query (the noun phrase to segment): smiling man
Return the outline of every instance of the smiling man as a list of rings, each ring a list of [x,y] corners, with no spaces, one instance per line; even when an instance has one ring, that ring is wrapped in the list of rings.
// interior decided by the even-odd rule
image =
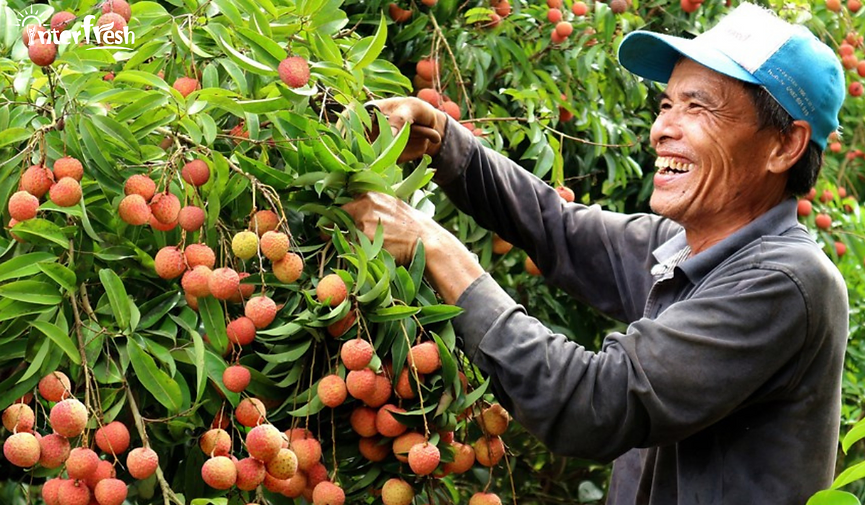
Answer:
[[[828,135],[837,128],[837,116],[844,94],[844,76],[834,53],[802,27],[792,26],[759,7],[744,3],[709,31],[691,40],[641,31],[628,34],[618,51],[622,66],[647,79],[667,83],[651,133],[651,145],[657,155],[651,206],[655,214],[622,215],[587,206],[563,203],[554,190],[505,157],[480,145],[468,131],[418,99],[400,98],[375,102],[394,127],[436,128],[441,143],[422,135],[412,136],[402,159],[432,154],[438,183],[458,207],[532,256],[549,283],[628,325],[626,331],[608,334],[599,353],[585,350],[530,316],[499,287],[458,240],[426,216],[393,198],[370,193],[344,206],[365,233],[372,235],[380,222],[384,226],[386,248],[400,261],[410,260],[418,239],[427,247],[427,277],[445,300],[465,309],[454,324],[468,356],[492,378],[497,397],[516,419],[557,453],[615,462],[608,494],[608,504],[801,504],[831,482],[838,442],[841,375],[847,334],[847,296],[842,277],[797,219],[795,195],[804,193],[815,183]]]

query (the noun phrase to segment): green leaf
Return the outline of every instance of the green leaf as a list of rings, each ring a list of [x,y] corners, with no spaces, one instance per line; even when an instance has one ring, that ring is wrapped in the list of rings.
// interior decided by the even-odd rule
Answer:
[[[128,128],[123,124],[107,116],[94,115],[90,117],[95,126],[96,126],[105,134],[105,138],[111,139],[121,147],[133,152],[140,156],[140,147],[137,140]]]
[[[115,82],[128,82],[136,84],[151,86],[170,95],[170,87],[165,81],[156,75],[148,72],[133,70],[126,70],[118,73],[115,77]]]
[[[16,224],[14,231],[23,241],[40,244],[56,244],[66,249],[69,245],[68,240],[59,226],[50,221],[40,218],[35,218]]]
[[[382,15],[376,33],[373,37],[367,37],[360,40],[350,49],[346,55],[346,60],[350,63],[349,67],[351,71],[363,69],[377,59],[384,47],[387,37],[387,24],[384,15]]]
[[[50,322],[39,320],[33,320],[30,325],[40,331],[61,348],[67,355],[73,363],[81,365],[81,360],[80,353],[70,337],[61,328]]]
[[[41,378],[41,376],[34,376],[22,382],[18,382],[25,370],[18,370],[9,377],[0,383],[0,410],[4,410],[16,400],[35,387]]]
[[[99,269],[99,277],[109,299],[110,304],[119,328],[124,329],[129,329],[130,319],[131,315],[130,310],[130,304],[126,290],[121,279],[113,270],[106,268]]]
[[[847,492],[829,489],[831,490],[823,490],[816,493],[807,501],[806,505],[861,505],[859,499],[854,495]]]
[[[257,61],[245,55],[232,46],[230,42],[230,36],[227,29],[223,26],[217,23],[211,23],[203,27],[213,38],[222,49],[228,54],[229,58],[243,68],[251,72],[275,76],[278,74],[275,68]]]
[[[268,353],[256,353],[264,360],[271,363],[283,363],[295,361],[304,355],[309,348],[312,342],[311,340],[306,340],[306,341],[294,343],[287,346],[280,346],[272,350]],[[284,347],[285,351],[281,351]]]
[[[48,339],[42,341],[39,350],[29,365],[23,376],[19,380],[19,382],[24,381],[33,376],[39,371],[51,347]]]
[[[284,48],[271,39],[249,29],[240,26],[234,29],[238,36],[246,42],[261,59],[265,60],[274,68],[278,67],[281,61],[287,58],[287,54]]]
[[[842,441],[842,448],[845,453],[847,453],[850,447],[856,442],[865,437],[865,418],[858,421],[844,437]]]
[[[450,305],[434,305],[432,306],[426,306],[422,308],[418,320],[422,326],[437,322],[448,320],[460,314],[463,309],[459,307]]]
[[[153,396],[159,402],[171,412],[176,413],[180,411],[182,404],[182,393],[179,385],[162,370],[158,368],[153,358],[143,350],[134,339],[130,338],[127,342],[127,349],[130,361],[138,379],[141,383]]]
[[[464,403],[465,407],[474,404],[486,391],[490,383],[490,378],[487,378],[482,385],[470,393],[466,395],[465,401]]]
[[[33,280],[19,280],[0,286],[0,296],[14,300],[30,303],[46,305],[57,305],[62,301],[62,297],[55,286],[50,283]]]
[[[206,332],[211,343],[220,355],[224,354],[228,344],[226,329],[226,325],[224,316],[220,302],[211,296],[208,296],[203,298],[199,298],[199,315],[201,316]]]
[[[0,131],[0,148],[3,148],[9,145],[20,142],[29,138],[32,132],[26,128],[16,127]]]
[[[76,282],[77,280],[74,271],[65,266],[58,263],[41,262],[37,264],[38,268],[56,282],[63,288],[70,292],[75,292],[77,289]]]
[[[395,306],[377,309],[368,314],[369,321],[376,323],[403,319],[412,315],[416,314],[420,311],[420,307],[404,306],[398,305]]]
[[[409,138],[410,128],[408,123],[387,147],[369,167],[369,170],[374,173],[379,173],[384,171],[385,169],[394,165],[406,146]]]
[[[427,168],[431,158],[425,156],[423,162],[405,179],[393,187],[395,196],[400,199],[405,200],[409,198],[415,191],[427,185],[432,179],[435,173],[433,169]]]

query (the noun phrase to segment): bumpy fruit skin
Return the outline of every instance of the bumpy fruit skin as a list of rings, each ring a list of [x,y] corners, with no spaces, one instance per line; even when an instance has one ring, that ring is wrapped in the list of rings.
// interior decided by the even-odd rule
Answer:
[[[495,436],[487,437],[481,436],[474,444],[473,446],[477,462],[484,466],[491,467],[497,465],[504,455],[505,450],[503,442],[500,438]]]
[[[452,462],[445,463],[444,467],[444,471],[448,473],[461,474],[471,469],[475,462],[475,456],[474,449],[470,445],[452,441],[451,444],[454,450],[454,456]]]
[[[146,201],[141,195],[135,194],[131,194],[124,197],[119,204],[118,212],[121,219],[128,224],[135,226],[143,225],[149,223],[151,218],[151,212],[150,207]]]
[[[358,442],[358,448],[361,455],[369,461],[378,462],[385,460],[389,455],[391,451],[391,443],[383,437],[377,436],[372,437],[363,437]]]
[[[352,413],[350,417],[350,424],[353,430],[362,437],[371,437],[378,434],[375,423],[376,417],[376,410],[368,407],[357,407]]]
[[[293,440],[290,444],[289,448],[295,453],[298,461],[298,468],[308,473],[308,476],[312,477],[310,471],[319,464],[322,456],[322,449],[319,440],[312,438],[297,440]],[[325,478],[327,474],[325,469]]]
[[[40,454],[39,463],[42,467],[50,469],[58,468],[63,465],[70,453],[71,447],[68,439],[56,433],[52,433],[39,439],[40,447]]]
[[[179,77],[174,83],[172,87],[176,90],[185,98],[189,96],[193,92],[199,89],[199,82],[197,79],[186,77]]]
[[[406,410],[391,404],[388,404],[383,406],[378,410],[376,418],[376,428],[379,433],[388,437],[396,437],[402,434],[407,430],[407,426],[400,423],[390,412],[395,412],[404,413]]]
[[[107,479],[116,478],[116,472],[112,462],[107,460],[99,460],[98,464],[95,470],[87,477],[84,480],[88,487],[93,491],[100,481]]]
[[[131,20],[131,6],[124,0],[105,0],[102,4],[101,8],[103,13],[114,12],[121,15],[127,22]]]
[[[316,289],[316,294],[319,302],[328,304],[333,307],[337,306],[345,300],[347,296],[347,288],[345,283],[339,275],[335,274],[329,274],[320,279]]]
[[[252,320],[244,316],[238,318],[233,320],[227,325],[226,330],[228,340],[235,344],[243,346],[248,345],[254,341],[256,328]]]
[[[349,370],[362,370],[368,366],[375,351],[370,343],[361,338],[354,338],[345,342],[339,352],[339,356],[343,364]]]
[[[23,432],[14,434],[7,438],[3,445],[3,450],[5,458],[13,465],[23,468],[28,468],[34,465],[39,461],[41,448],[38,440],[33,434],[26,432]]]
[[[138,447],[130,451],[127,457],[127,467],[131,476],[136,479],[140,480],[148,478],[154,473],[159,464],[158,454],[150,448]]]
[[[416,397],[416,393],[414,389],[411,389],[415,379],[413,375],[407,367],[402,369],[395,385],[394,389],[399,398],[406,399],[412,399]],[[424,378],[423,374],[419,374],[418,378],[419,382],[423,383]]]
[[[430,475],[436,468],[440,461],[440,451],[434,444],[424,443],[415,445],[409,450],[408,459],[409,466],[416,475]]]
[[[198,298],[207,296],[211,293],[208,284],[209,280],[212,273],[210,269],[203,265],[199,265],[191,270],[187,270],[183,275],[181,282],[184,291],[190,295]]]
[[[224,490],[231,488],[236,483],[237,477],[237,470],[233,461],[225,456],[216,456],[207,460],[202,467],[201,474],[204,481],[207,485],[215,489]]]
[[[230,435],[223,428],[213,428],[204,433],[199,440],[199,445],[202,451],[209,456],[227,456],[231,449],[232,443]]]
[[[260,210],[255,213],[250,221],[249,230],[256,232],[259,237],[263,236],[268,231],[276,230],[279,222],[279,218],[277,214],[270,210]]]
[[[414,497],[414,491],[410,484],[403,480],[398,478],[393,478],[385,482],[382,491],[382,500],[385,505],[409,505]]]
[[[232,240],[232,250],[235,256],[241,259],[246,260],[250,259],[256,255],[258,250],[258,238],[255,233],[247,230],[237,233]]]
[[[208,286],[211,294],[218,300],[227,300],[231,298],[239,288],[240,278],[236,271],[230,268],[217,268],[211,274],[208,282]]]
[[[352,397],[363,401],[368,398],[374,393],[376,377],[374,372],[368,368],[364,368],[359,370],[353,370],[348,373],[346,377],[346,384],[348,392]]]
[[[310,74],[310,70],[308,62],[302,57],[298,56],[294,56],[285,59],[281,61],[278,67],[278,71],[281,79],[285,84],[292,88],[299,88],[304,86],[309,82]]]
[[[499,404],[494,404],[483,410],[479,420],[482,430],[491,435],[502,435],[507,429],[509,422],[509,416],[506,410]]]
[[[107,454],[120,454],[126,451],[130,444],[130,434],[128,428],[122,423],[118,421],[114,421],[96,430],[95,441],[100,450]]]
[[[34,42],[28,46],[28,54],[31,61],[38,66],[50,66],[55,61],[57,54],[57,46],[51,42],[43,42],[40,40],[34,40]]]
[[[54,177],[58,181],[65,177],[70,177],[80,182],[83,177],[84,169],[80,161],[72,157],[66,156],[55,161],[53,168]],[[57,14],[63,14],[62,12]]]
[[[167,246],[160,249],[154,259],[155,269],[158,276],[164,279],[173,279],[180,276],[186,270],[186,266],[183,253],[176,247],[172,246]]]
[[[241,400],[235,411],[235,416],[237,420],[241,425],[249,427],[254,427],[265,421],[266,413],[267,415],[266,409],[262,402],[256,398],[246,398]]]
[[[253,294],[255,290],[255,285],[250,283],[244,283],[243,280],[248,277],[250,277],[250,273],[246,272],[239,272],[238,275],[240,282],[239,288],[227,301],[234,303],[243,303],[243,301],[250,298]]]
[[[66,467],[69,478],[74,479],[86,479],[96,470],[100,460],[97,454],[91,449],[84,447],[77,447],[71,450],[66,462]]]
[[[70,397],[71,384],[69,378],[63,372],[55,371],[46,375],[40,379],[38,386],[38,390],[41,397],[46,400],[54,402],[60,401],[66,398]]]
[[[400,462],[407,463],[410,450],[416,445],[423,444],[427,441],[424,435],[416,431],[411,431],[402,434],[395,439],[393,443],[393,451],[394,455]]]
[[[268,231],[262,235],[260,243],[261,250],[263,255],[272,261],[277,261],[283,258],[288,252],[290,239],[285,233],[274,231]]]
[[[46,505],[59,505],[58,498],[58,492],[61,484],[67,480],[62,478],[56,477],[57,478],[47,479],[42,488],[42,497]]]
[[[146,201],[150,201],[155,194],[156,188],[156,183],[146,175],[140,174],[135,174],[128,178],[124,185],[124,192],[126,195],[137,194],[143,197]]]
[[[244,391],[251,381],[251,374],[249,370],[241,365],[233,365],[226,368],[222,376],[223,383],[228,390],[237,393]]]
[[[82,194],[82,190],[78,181],[70,177],[64,177],[52,186],[49,191],[49,196],[52,202],[61,207],[70,207],[75,205],[81,200]]]
[[[470,498],[469,505],[502,505],[501,499],[494,493],[477,492]]]
[[[90,490],[84,482],[71,479],[67,479],[59,485],[57,493],[59,505],[86,505],[90,504],[91,496]]]
[[[54,179],[53,172],[44,166],[32,165],[22,174],[20,182],[21,188],[36,197],[39,198],[43,197],[54,183]]]
[[[22,31],[22,40],[25,47],[29,47],[30,39],[30,31],[33,30],[33,40],[36,41],[40,40],[41,34],[47,32],[47,31],[42,25],[36,24],[31,23],[31,24],[26,25]]]
[[[160,222],[164,224],[174,223],[177,220],[181,206],[180,202],[177,196],[169,192],[163,192],[154,196],[150,203],[152,215]]]
[[[183,229],[189,232],[198,231],[202,226],[206,218],[204,210],[196,206],[185,206],[180,211],[178,217],[178,223],[181,227]]]
[[[434,81],[439,72],[439,66],[437,60],[427,58],[419,60],[416,65],[416,73],[422,78],[427,81]]]
[[[417,368],[418,373],[425,374],[430,374],[437,370],[441,367],[441,361],[437,344],[432,341],[427,341],[416,345],[411,348],[408,355],[408,360],[409,364]]]
[[[257,329],[263,329],[270,325],[275,318],[276,314],[276,305],[273,300],[266,296],[258,296],[248,300],[245,307],[245,314],[253,323]]]
[[[306,488],[308,481],[306,474],[299,470],[293,477],[289,478],[282,491],[283,495],[289,498],[296,498],[301,496]]]
[[[184,254],[186,262],[191,269],[198,265],[204,265],[212,269],[215,265],[215,254],[211,248],[204,244],[189,244],[184,250]]]
[[[59,402],[52,407],[49,416],[51,425],[55,432],[67,438],[73,438],[79,436],[83,431],[86,425],[88,418],[87,410],[84,404],[73,398],[69,398]]]
[[[94,494],[99,505],[122,505],[126,498],[128,493],[128,489],[124,481],[114,478],[109,478],[100,481],[96,486],[94,490]]]
[[[316,485],[313,491],[313,505],[343,505],[345,502],[345,495],[344,490],[331,482],[325,481]]]
[[[317,393],[323,404],[329,407],[334,408],[344,403],[347,397],[347,391],[345,382],[339,375],[331,374],[322,378],[317,387]]]
[[[151,213],[149,224],[153,229],[158,231],[167,232],[173,230],[177,225],[177,221],[170,223],[165,224],[158,221]]]
[[[356,311],[352,310],[345,316],[327,326],[327,331],[329,335],[336,338],[341,336],[347,332],[354,324],[357,318]]]
[[[56,31],[58,34],[63,32],[68,26],[70,26],[76,17],[73,13],[66,11],[60,11],[53,15],[50,21],[50,26],[52,31]]]
[[[391,398],[393,390],[390,380],[385,375],[376,375],[375,379],[373,392],[363,400],[368,406],[376,408],[386,404]]]
[[[8,204],[9,213],[12,218],[18,221],[25,221],[36,217],[39,206],[39,199],[26,191],[22,191],[15,192],[10,198]]]
[[[266,476],[266,470],[263,462],[252,457],[247,457],[235,462],[237,476],[235,484],[238,489],[246,491],[252,491],[263,482]]]
[[[102,15],[97,19],[96,24],[97,27],[111,27],[106,31],[110,31],[114,33],[123,32],[127,25],[127,21],[121,14],[110,12]]]
[[[282,258],[273,262],[272,267],[273,272],[279,281],[288,284],[295,282],[301,277],[303,270],[303,261],[300,256],[292,252],[287,252]]]
[[[264,462],[268,462],[277,456],[282,446],[282,433],[276,428],[269,424],[262,424],[255,427],[247,434],[246,439],[247,450],[251,456]]]
[[[200,159],[196,159],[185,164],[181,171],[181,175],[184,181],[195,186],[199,187],[205,184],[209,180],[210,174],[210,170],[206,162]]]
[[[296,455],[292,450],[282,447],[275,457],[266,463],[266,467],[267,473],[277,479],[282,480],[288,479],[294,476],[298,469],[298,461]]]

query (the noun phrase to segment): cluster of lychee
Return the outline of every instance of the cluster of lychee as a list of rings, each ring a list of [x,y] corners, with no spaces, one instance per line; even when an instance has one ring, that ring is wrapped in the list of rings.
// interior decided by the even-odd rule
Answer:
[[[130,447],[130,434],[126,426],[118,421],[109,422],[96,430],[93,440],[95,447],[105,455],[105,460],[89,445],[86,432],[89,419],[87,407],[72,396],[70,380],[63,372],[55,371],[43,377],[38,384],[38,393],[42,400],[53,403],[48,416],[52,433],[43,435],[36,431],[35,413],[29,405],[33,394],[28,394],[6,409],[2,417],[3,425],[11,434],[3,443],[4,456],[11,464],[23,468],[40,467],[51,470],[62,468],[61,473],[47,480],[41,490],[46,505],[120,505],[127,497],[127,484],[117,478],[114,466],[118,459]],[[128,453],[125,466],[134,479],[145,479],[154,473],[158,465],[158,455],[151,448],[138,447]]]
[[[28,49],[28,56],[33,63],[40,66],[50,66],[56,60],[58,49],[55,41],[60,39],[60,34],[72,25],[77,18],[76,14],[66,11],[61,11],[53,15],[50,21],[50,28],[48,29],[39,24],[27,24],[22,31],[22,39],[24,44]],[[101,4],[102,15],[96,20],[96,28],[100,29],[105,26],[109,26],[111,33],[123,32],[131,18],[131,6],[124,0],[106,0]]]
[[[33,165],[23,172],[20,178],[18,191],[11,196],[8,202],[8,208],[11,219],[8,226],[11,228],[20,222],[35,218],[40,205],[40,199],[47,194],[50,200],[59,207],[70,207],[78,204],[82,196],[82,191],[80,183],[84,173],[83,165],[75,158],[66,156],[55,161],[53,170],[43,165]]]
[[[417,97],[423,100],[446,113],[450,116],[459,121],[463,115],[459,104],[453,101],[445,94],[438,91],[437,89],[440,84],[440,63],[437,57],[433,56],[419,60],[416,64],[414,82]],[[474,136],[483,136],[485,132],[481,129],[476,127],[474,123],[470,121],[461,122],[462,126],[473,132]]]
[[[118,212],[121,219],[128,224],[136,226],[148,224],[153,228],[160,231],[170,231],[179,225],[184,230],[190,232],[199,230],[204,223],[206,215],[203,209],[194,205],[181,206],[180,199],[168,189],[168,185],[157,193],[157,184],[146,174],[134,174],[125,181],[124,188],[125,197],[120,201]],[[181,176],[184,181],[195,187],[203,186],[210,179],[210,169],[206,162],[199,158],[185,163],[181,170]]]

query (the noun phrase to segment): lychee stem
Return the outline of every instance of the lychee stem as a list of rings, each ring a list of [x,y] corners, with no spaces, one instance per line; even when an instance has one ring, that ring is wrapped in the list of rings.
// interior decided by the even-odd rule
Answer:
[[[133,416],[136,429],[142,441],[143,447],[149,447],[149,440],[148,440],[143,419],[139,411],[136,401],[128,384],[124,382],[124,386],[130,410]],[[155,473],[163,494],[164,505],[170,505],[172,501],[178,505],[184,505],[177,497],[166,481],[160,465],[157,464]]]

